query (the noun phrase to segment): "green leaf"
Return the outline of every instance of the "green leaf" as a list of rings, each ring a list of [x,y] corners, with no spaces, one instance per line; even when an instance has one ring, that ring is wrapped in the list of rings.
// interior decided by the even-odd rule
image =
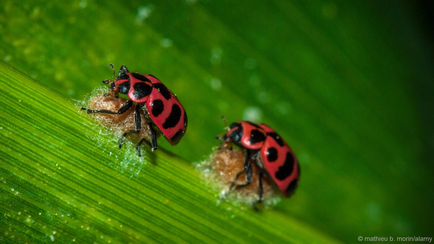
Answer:
[[[429,188],[434,184],[432,159],[434,155],[433,72],[432,36],[424,21],[419,4],[411,1],[392,2],[364,1],[272,1],[157,1],[143,2],[135,0],[127,2],[78,0],[66,2],[16,1],[5,0],[0,7],[0,59],[31,77],[48,90],[2,66],[4,79],[1,84],[1,157],[0,174],[2,187],[0,212],[5,216],[0,223],[2,230],[27,242],[38,240],[85,238],[105,242],[109,236],[120,242],[146,237],[158,242],[175,241],[264,241],[323,242],[317,234],[306,234],[319,231],[344,242],[356,242],[357,236],[432,236],[434,192]],[[294,197],[282,201],[273,209],[258,214],[248,210],[241,211],[228,202],[216,207],[216,193],[206,187],[191,164],[205,159],[218,144],[213,138],[224,131],[221,115],[231,121],[250,119],[269,124],[279,132],[295,151],[301,166],[300,185]],[[163,139],[159,141],[160,148],[153,157],[139,160],[130,144],[118,151],[115,137],[91,122],[90,116],[78,112],[75,100],[81,100],[104,80],[112,76],[108,63],[114,63],[117,68],[124,63],[131,70],[155,75],[176,93],[188,113],[189,123],[186,135],[175,148]],[[44,222],[28,222],[24,210],[31,210],[34,219],[41,212]],[[114,231],[113,222],[130,224],[128,228]],[[71,219],[58,217],[70,213]],[[108,215],[118,216],[108,221]]]
[[[1,117],[2,150],[1,183],[2,232],[4,236],[2,241],[33,242],[45,242],[52,241],[85,243],[96,242],[165,242],[189,242],[226,243],[255,242],[303,242],[312,241],[333,243],[332,239],[321,234],[302,223],[273,211],[255,212],[251,209],[243,211],[233,209],[228,202],[216,206],[216,196],[205,186],[192,166],[180,158],[162,149],[153,154],[149,151],[141,161],[133,150],[117,150],[115,139],[102,146],[108,135],[97,136],[101,129],[89,121],[89,116],[63,97],[41,86],[25,76],[1,63],[0,68],[0,95],[6,117]]]

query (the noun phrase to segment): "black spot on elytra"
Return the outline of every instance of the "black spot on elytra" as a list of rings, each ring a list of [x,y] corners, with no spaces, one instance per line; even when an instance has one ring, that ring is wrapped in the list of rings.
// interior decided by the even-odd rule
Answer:
[[[181,109],[178,104],[173,104],[170,115],[169,116],[166,120],[163,125],[163,128],[166,129],[171,128],[177,125],[181,117]]]
[[[273,162],[277,160],[278,156],[278,152],[276,148],[272,147],[268,148],[266,153],[267,155],[267,159],[269,162]]]
[[[150,83],[151,81],[143,75],[139,73],[131,73],[131,74],[134,78],[144,82],[148,82]]]
[[[175,143],[179,142],[183,136],[185,132],[185,130],[184,132],[181,128],[172,138],[171,141]]]
[[[152,111],[151,111],[153,116],[156,117],[157,117],[162,113],[164,109],[164,105],[163,101],[158,99],[159,100],[154,100],[152,103]]]
[[[288,186],[286,190],[285,189],[286,194],[288,197],[292,195],[295,191],[296,188],[298,184],[298,179],[294,179]]]
[[[139,82],[135,84],[134,85],[134,89],[133,96],[137,99],[142,99],[142,98],[150,95],[152,91],[152,86],[148,83],[143,82]]]
[[[285,161],[283,165],[279,167],[279,169],[275,174],[276,179],[280,180],[281,181],[285,180],[286,178],[292,174],[294,167],[294,160],[293,155],[289,152],[287,152]]]
[[[280,136],[280,135],[274,132],[270,133],[267,134],[267,135],[272,137],[279,145],[283,147],[285,144],[283,140]]]
[[[129,80],[127,81],[120,84],[119,84],[118,88],[119,86],[119,92],[123,94],[127,94],[129,92],[130,88],[130,82]]]
[[[158,83],[153,85],[154,87],[154,88],[158,89],[158,90],[165,99],[168,100],[171,98],[171,93],[164,84],[160,83]]]
[[[253,129],[250,134],[250,142],[252,145],[256,143],[261,142],[265,140],[265,135],[260,131],[256,129]]]

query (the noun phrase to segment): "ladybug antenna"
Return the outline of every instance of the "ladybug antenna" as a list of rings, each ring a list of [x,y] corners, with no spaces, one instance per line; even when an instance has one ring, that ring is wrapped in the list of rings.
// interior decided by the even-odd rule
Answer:
[[[226,116],[222,116],[222,120],[224,121],[225,127],[225,128],[228,132],[230,129],[227,125],[227,121],[225,117]]]
[[[116,72],[113,64],[111,63],[110,62],[110,67],[111,67],[113,71],[115,81],[117,79],[116,74]]]
[[[224,121],[225,125],[224,129],[228,131],[230,130],[228,126],[227,125],[227,121],[225,117],[226,116],[222,116],[222,120]],[[224,134],[221,134],[217,136],[216,135],[216,139],[220,140],[224,138],[222,137],[227,133],[222,133]]]

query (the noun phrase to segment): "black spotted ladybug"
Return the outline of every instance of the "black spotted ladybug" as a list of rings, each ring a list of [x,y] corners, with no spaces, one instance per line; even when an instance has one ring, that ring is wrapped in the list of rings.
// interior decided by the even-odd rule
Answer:
[[[220,149],[227,148],[232,148],[232,143],[240,147],[245,149],[244,169],[238,173],[233,181],[227,194],[231,192],[234,186],[235,190],[246,186],[250,184],[252,180],[252,168],[251,161],[256,162],[260,170],[258,179],[259,185],[258,191],[259,199],[254,206],[262,201],[263,188],[261,177],[270,177],[281,192],[285,197],[289,197],[295,190],[298,184],[300,173],[300,168],[297,159],[292,150],[279,134],[270,127],[264,124],[258,124],[248,121],[238,121],[231,124],[227,132],[217,137],[217,139],[224,139]],[[235,186],[236,183],[238,177],[246,172],[246,184],[245,184]]]
[[[114,74],[114,80],[104,80],[103,84],[110,84],[111,91],[111,95],[118,97],[120,92],[122,94],[127,94],[129,99],[119,110],[115,112],[107,110],[91,110],[83,107],[82,110],[86,110],[88,114],[93,113],[123,114],[132,107],[133,102],[137,103],[135,114],[136,130],[126,131],[119,141],[119,148],[121,148],[123,140],[129,133],[137,133],[141,131],[141,121],[140,110],[142,110],[146,118],[148,118],[150,124],[151,138],[150,142],[144,138],[139,141],[137,149],[141,157],[140,147],[143,142],[147,143],[153,150],[158,149],[154,125],[158,128],[171,145],[176,145],[185,134],[187,126],[187,115],[184,108],[176,96],[158,79],[154,76],[149,74],[145,75],[138,73],[128,71],[127,66],[122,65],[117,76]],[[113,71],[115,73],[114,65],[110,64]]]

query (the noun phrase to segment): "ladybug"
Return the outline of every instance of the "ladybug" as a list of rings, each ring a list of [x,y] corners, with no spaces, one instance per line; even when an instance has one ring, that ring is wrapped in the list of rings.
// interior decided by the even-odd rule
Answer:
[[[252,180],[252,168],[251,161],[256,162],[260,169],[259,178],[259,186],[258,190],[259,200],[253,205],[256,210],[256,205],[262,201],[263,188],[262,185],[262,177],[270,177],[274,183],[285,197],[289,197],[295,190],[298,184],[300,173],[300,167],[293,151],[278,133],[270,127],[264,124],[258,124],[248,121],[238,121],[231,124],[227,132],[217,137],[217,139],[224,139],[220,149],[229,147],[232,148],[232,143],[240,147],[245,149],[244,169],[236,174],[235,180],[231,183],[230,188],[227,194],[231,192],[234,186],[236,190],[246,186],[250,184]],[[239,185],[235,186],[238,176],[246,172],[246,183]]]
[[[103,84],[110,84],[111,94],[117,98],[119,97],[119,93],[128,95],[129,100],[116,112],[105,110],[92,110],[85,108],[80,109],[86,110],[88,114],[93,113],[123,114],[131,108],[133,103],[137,103],[135,113],[136,130],[126,131],[119,140],[119,148],[121,148],[123,140],[128,134],[141,132],[141,121],[140,110],[142,110],[150,126],[151,137],[150,141],[144,138],[140,140],[136,149],[141,157],[140,148],[142,143],[145,142],[154,150],[158,149],[156,137],[156,133],[153,126],[157,127],[172,146],[178,144],[181,139],[185,134],[187,126],[187,115],[184,108],[178,99],[159,79],[154,76],[149,74],[145,75],[134,72],[129,72],[126,66],[122,65],[116,77],[114,66],[111,63],[110,66],[113,70],[115,80],[104,80]]]

